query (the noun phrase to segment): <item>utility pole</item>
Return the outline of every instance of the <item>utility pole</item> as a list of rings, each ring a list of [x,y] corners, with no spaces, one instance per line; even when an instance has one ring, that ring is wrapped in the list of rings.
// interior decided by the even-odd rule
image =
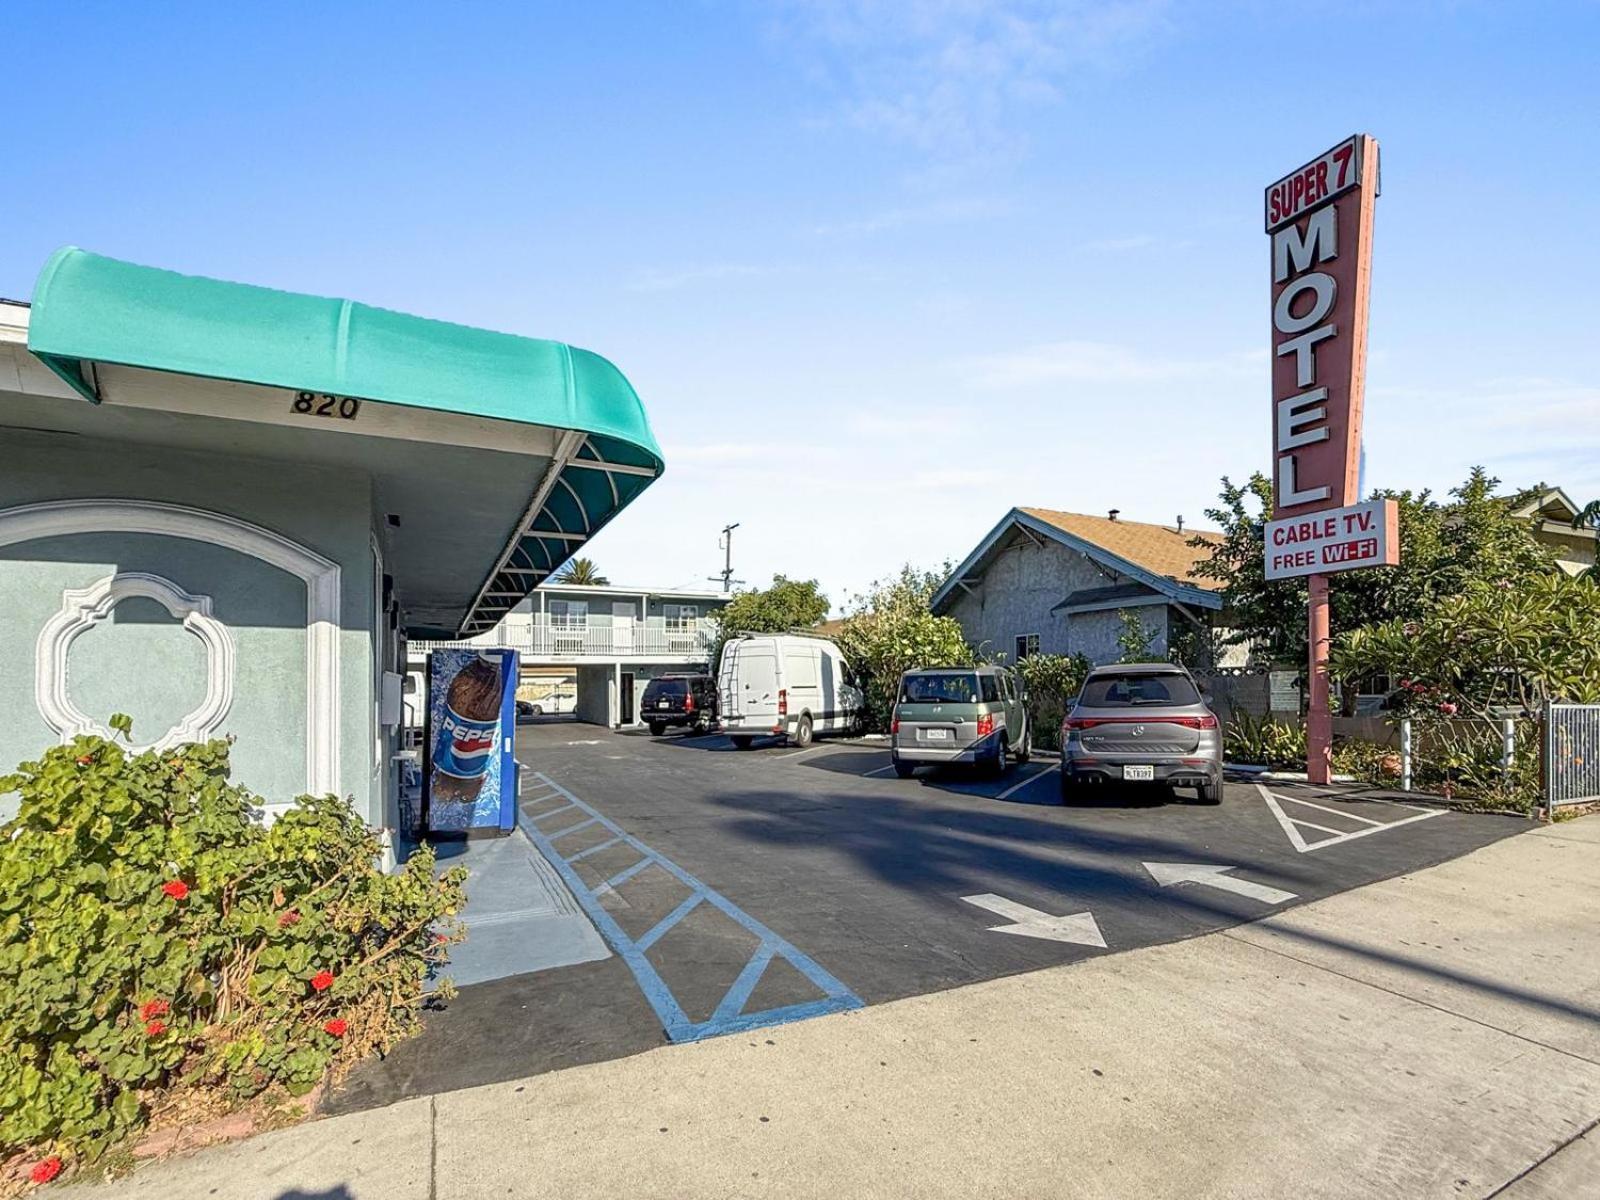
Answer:
[[[721,573],[708,578],[712,581],[721,580],[723,592],[728,592],[732,582],[744,582],[733,580],[733,569],[731,565],[731,536],[733,531],[738,528],[740,523],[735,522],[723,528],[719,540],[719,547],[725,551],[725,566]]]

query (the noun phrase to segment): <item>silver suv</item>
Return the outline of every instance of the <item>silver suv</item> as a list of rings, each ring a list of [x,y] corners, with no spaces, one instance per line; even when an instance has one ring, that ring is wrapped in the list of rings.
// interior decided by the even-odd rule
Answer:
[[[1062,724],[1060,787],[1063,803],[1070,803],[1084,783],[1091,781],[1145,782],[1197,788],[1201,803],[1220,803],[1223,783],[1222,746],[1218,720],[1203,699],[1194,680],[1183,667],[1168,662],[1101,666],[1089,672],[1079,697]]]
[[[1003,775],[1010,763],[1027,763],[1031,754],[1032,740],[1027,713],[1027,696],[1019,677],[1009,669],[994,666],[910,670],[902,676],[891,726],[891,759],[898,778],[909,778],[918,765],[973,764],[992,777]]]

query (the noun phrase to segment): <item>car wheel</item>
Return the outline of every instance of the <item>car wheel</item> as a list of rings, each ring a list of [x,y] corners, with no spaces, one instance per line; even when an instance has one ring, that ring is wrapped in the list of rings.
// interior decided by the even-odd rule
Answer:
[[[746,750],[750,749],[753,739],[748,736],[733,736],[731,740],[736,750]]]
[[[534,705],[531,710],[531,715],[535,717],[542,716],[543,714],[543,708],[538,705]]]
[[[792,744],[800,748],[804,748],[811,745],[813,738],[813,728],[811,716],[803,714],[799,719],[795,732],[789,739]]]
[[[649,725],[649,730],[652,737],[659,737],[663,735],[665,730],[665,725],[659,722],[651,722]]]
[[[1015,762],[1019,765],[1028,763],[1031,758],[1031,727],[1024,734],[1023,738],[1015,754]]]
[[[896,758],[893,762],[894,771],[897,777],[902,780],[911,778],[915,770],[915,764],[903,761]]]
[[[985,774],[992,779],[998,779],[1003,777],[1007,769],[1008,763],[1008,750],[1006,740],[1002,737],[998,742],[996,752],[992,758],[985,764]]]
[[[1221,803],[1223,794],[1223,788],[1220,782],[1202,785],[1197,789],[1198,799],[1201,804],[1210,805],[1217,805]]]

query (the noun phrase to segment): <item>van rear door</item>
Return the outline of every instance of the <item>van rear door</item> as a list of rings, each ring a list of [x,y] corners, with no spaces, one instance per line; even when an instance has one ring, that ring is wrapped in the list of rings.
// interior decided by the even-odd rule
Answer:
[[[778,692],[780,687],[779,664],[772,642],[741,646],[737,673],[738,685],[739,725],[771,728],[778,723]]]

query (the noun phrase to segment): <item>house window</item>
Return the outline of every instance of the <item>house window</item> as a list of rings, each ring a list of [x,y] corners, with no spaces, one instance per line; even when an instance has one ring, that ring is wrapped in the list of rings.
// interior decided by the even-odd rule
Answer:
[[[1015,661],[1020,661],[1032,655],[1038,654],[1040,650],[1040,638],[1038,634],[1028,634],[1015,637]]]
[[[575,600],[550,600],[549,605],[550,625],[555,628],[582,628],[586,626],[588,613],[588,602]]]
[[[664,604],[663,609],[666,629],[692,632],[698,619],[698,605]]]

